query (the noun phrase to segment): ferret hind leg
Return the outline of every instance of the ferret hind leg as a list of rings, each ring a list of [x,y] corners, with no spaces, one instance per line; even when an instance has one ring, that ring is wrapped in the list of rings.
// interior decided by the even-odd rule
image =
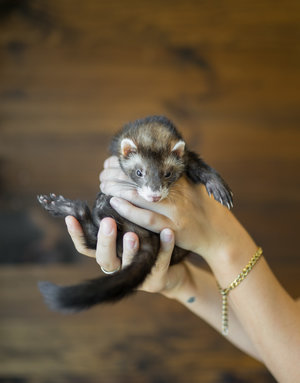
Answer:
[[[98,227],[94,222],[89,208],[86,202],[78,200],[71,200],[64,197],[60,195],[56,197],[56,195],[52,193],[49,195],[39,195],[37,198],[39,202],[51,215],[56,216],[66,217],[68,215],[74,216],[78,220],[81,225],[84,235],[85,242],[87,247],[92,249],[96,249]]]

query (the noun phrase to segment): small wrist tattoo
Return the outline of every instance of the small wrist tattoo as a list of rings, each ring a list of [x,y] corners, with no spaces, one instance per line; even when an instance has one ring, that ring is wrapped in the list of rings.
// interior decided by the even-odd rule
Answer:
[[[195,302],[196,298],[194,296],[190,297],[187,301],[187,303],[191,303]]]

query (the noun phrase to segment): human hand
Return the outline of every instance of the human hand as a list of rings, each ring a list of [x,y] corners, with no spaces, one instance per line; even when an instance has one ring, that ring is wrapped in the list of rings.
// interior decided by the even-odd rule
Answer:
[[[159,232],[166,227],[170,228],[174,231],[176,239],[176,244],[180,247],[197,253],[208,259],[214,256],[217,252],[226,250],[230,245],[232,235],[237,236],[240,234],[240,226],[230,211],[212,198],[209,197],[205,189],[202,185],[195,185],[190,183],[185,177],[181,177],[173,186],[168,197],[160,202],[154,203],[146,201],[139,196],[133,185],[125,182],[130,180],[120,168],[117,157],[110,157],[105,161],[104,168],[100,175],[100,185],[102,192],[118,198],[111,198],[111,205],[118,213],[133,222],[154,232]]]
[[[137,253],[139,245],[139,240],[137,234],[130,232],[126,233],[123,238],[123,250],[122,261],[116,255],[116,243],[117,229],[115,221],[111,218],[107,217],[101,221],[99,230],[96,250],[89,249],[85,246],[82,229],[78,221],[73,216],[67,216],[66,221],[68,231],[78,252],[89,257],[94,257],[101,268],[109,272],[123,268],[130,264],[133,258]],[[144,282],[138,289],[146,292],[161,293],[169,297],[175,296],[176,291],[182,283],[186,274],[186,269],[184,264],[176,265],[169,268],[171,256],[174,246],[174,233],[169,229],[164,229],[160,234],[161,242],[157,261],[153,267],[151,273]]]

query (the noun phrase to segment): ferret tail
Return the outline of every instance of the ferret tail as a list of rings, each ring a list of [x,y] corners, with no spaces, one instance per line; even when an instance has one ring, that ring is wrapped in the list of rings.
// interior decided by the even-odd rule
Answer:
[[[59,286],[47,281],[37,283],[38,287],[44,298],[46,304],[51,310],[66,313],[73,313],[85,310],[97,304],[107,302],[115,302],[133,293],[138,286],[145,280],[156,260],[158,254],[147,254],[148,258],[140,257],[140,252],[130,265],[112,275],[106,275],[102,277],[83,282],[77,285],[65,286]]]

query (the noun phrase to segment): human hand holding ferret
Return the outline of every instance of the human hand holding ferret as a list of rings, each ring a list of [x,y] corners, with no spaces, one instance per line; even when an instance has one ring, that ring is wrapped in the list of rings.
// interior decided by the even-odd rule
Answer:
[[[212,204],[223,211],[228,211],[209,197],[204,201],[201,199],[206,197],[206,191],[199,189],[197,195],[192,195],[193,188],[187,183],[183,183],[187,189],[181,189],[181,193],[176,200],[176,194],[171,196],[171,204],[168,200],[157,203],[148,203],[133,190],[129,190],[123,182],[126,177],[119,167],[118,163],[113,156],[105,161],[104,170],[100,173],[101,189],[105,193],[108,189],[111,194],[124,197],[134,202],[134,205],[123,199],[121,203],[126,207],[120,213],[153,231],[160,232],[160,248],[157,260],[146,280],[139,286],[137,290],[153,293],[159,293],[167,297],[178,301],[220,331],[220,298],[214,276],[201,268],[196,267],[186,260],[169,268],[176,235],[181,239],[181,247],[185,242],[190,245],[193,225],[194,229],[195,243],[203,243],[200,232],[201,224],[191,217],[189,209],[205,223],[200,202]],[[110,271],[128,266],[138,250],[139,242],[138,236],[132,232],[127,232],[123,238],[123,253],[121,261],[116,255],[116,222],[111,218],[105,218],[101,221],[98,236],[96,252],[86,248],[79,222],[73,216],[67,216],[66,221],[69,233],[77,250],[82,254],[94,257],[101,268]],[[235,315],[231,311],[231,330],[228,339],[252,356],[260,359],[244,330]],[[180,226],[176,227],[171,219],[181,216],[183,208],[190,219],[187,221],[188,226],[184,235]],[[186,205],[181,205],[183,190],[186,196],[191,195],[196,201],[186,198]],[[203,245],[203,252],[206,256],[209,252],[209,246],[214,246],[207,241],[207,251]],[[199,207],[195,210],[195,203],[199,202]],[[211,229],[212,225],[208,225],[208,234]],[[175,228],[176,232],[167,227]]]
[[[174,231],[177,246],[196,253],[201,256],[209,263],[225,252],[231,252],[236,245],[234,238],[239,236],[243,245],[253,242],[247,233],[234,216],[228,209],[215,201],[213,197],[209,197],[204,186],[191,184],[185,177],[181,177],[174,185],[167,198],[159,202],[151,203],[139,196],[136,190],[129,187],[124,181],[127,177],[121,169],[117,157],[109,157],[104,164],[104,169],[100,174],[100,187],[102,192],[114,196],[110,201],[111,205],[120,215],[137,224],[147,229],[158,233],[164,228],[168,227]],[[253,245],[254,250],[257,245]]]
[[[176,232],[183,234],[176,235],[177,243],[181,243],[184,247],[174,246],[170,265],[181,263],[191,249],[201,254],[197,247],[197,237],[202,236],[198,229],[205,227],[201,221],[203,214],[198,215],[200,222],[197,223],[197,214],[193,216],[196,225],[189,225],[194,222],[187,215],[190,211],[197,212],[201,206],[198,198],[192,198],[190,194],[181,192],[189,182],[195,186],[195,191],[190,193],[196,195],[197,185],[204,185],[208,194],[221,204],[229,209],[233,206],[232,193],[228,185],[216,170],[203,161],[198,154],[190,150],[172,122],[164,116],[150,116],[124,125],[120,131],[113,136],[110,147],[111,154],[118,157],[119,164],[123,171],[129,178],[120,176],[114,184],[120,185],[125,183],[132,196],[138,196],[147,202],[158,203],[167,198],[172,202],[166,206],[166,213],[158,228],[154,226],[159,221],[144,209],[129,210],[133,212],[132,220],[124,218],[124,203],[123,207],[123,216],[116,211],[123,206],[114,207],[109,203],[113,196],[101,192],[97,194],[92,211],[85,201],[68,199],[61,195],[38,195],[37,198],[42,207],[52,215],[58,217],[74,216],[80,223],[86,247],[90,249],[96,249],[100,221],[107,217],[113,218],[117,225],[117,242],[116,249],[118,258],[122,259],[123,247],[123,236],[128,232],[135,232],[139,238],[138,251],[130,264],[126,268],[111,270],[102,269],[106,276],[92,279],[76,285],[60,286],[47,281],[41,281],[38,285],[47,305],[53,310],[63,312],[74,313],[104,302],[115,302],[133,293],[144,281],[151,271],[157,259],[160,242],[158,233],[171,224]],[[143,219],[139,225],[134,223],[134,215],[140,211],[136,220]],[[184,199],[177,205],[183,209],[177,209],[176,202],[177,197]],[[149,226],[150,231],[143,227],[143,223]],[[187,181],[177,182],[183,177]],[[191,202],[195,202],[195,206],[191,206]],[[138,203],[138,197],[133,201]],[[167,219],[169,214],[171,219]]]
[[[78,252],[84,255],[95,258],[101,268],[109,271],[125,267],[130,264],[138,249],[139,243],[139,238],[135,233],[131,232],[126,233],[123,238],[123,250],[122,261],[116,255],[116,245],[117,227],[115,221],[111,218],[105,218],[101,221],[96,250],[88,249],[85,244],[81,227],[78,221],[72,216],[67,216],[66,221],[68,231]],[[175,265],[169,268],[171,258],[174,245],[174,233],[169,229],[164,229],[160,234],[160,248],[157,260],[150,274],[143,283],[137,290],[155,293],[160,293],[170,297],[175,297],[178,288],[186,278],[186,267],[185,262]]]
[[[222,286],[227,286],[246,264],[258,248],[248,233],[229,211],[208,197],[202,187],[191,187],[184,178],[179,180],[180,191],[171,194],[169,198],[157,203],[149,203],[143,200],[132,190],[128,190],[117,179],[124,177],[114,158],[110,157],[105,164],[105,168],[100,176],[101,190],[120,198],[119,206],[114,206],[119,214],[157,233],[168,227],[174,234],[180,246],[192,249],[205,258],[212,270],[213,274],[194,266],[186,260],[169,268],[169,262],[174,240],[166,244],[161,241],[161,249],[155,266],[139,289],[151,292],[159,292],[178,301],[219,331],[221,314],[220,297],[216,282],[216,278]],[[230,329],[227,339],[242,350],[264,363],[278,381],[286,381],[287,377],[295,381],[300,372],[297,362],[299,358],[299,316],[300,300],[292,299],[278,282],[262,256],[259,263],[243,285],[232,291],[229,303]],[[99,245],[97,260],[102,266],[105,259],[107,268],[113,270],[116,266],[113,235],[104,244],[100,228],[98,239]],[[73,217],[69,217],[78,226],[69,231],[80,252],[86,253],[80,246],[80,226]],[[123,263],[130,262],[131,254],[125,243],[124,246]],[[138,241],[134,233],[126,233],[132,239]],[[281,339],[290,339],[283,343]],[[105,224],[106,218],[100,224]],[[284,359],[282,355],[289,355]],[[280,315],[277,314],[280,306]],[[274,338],[274,333],[279,334]]]

